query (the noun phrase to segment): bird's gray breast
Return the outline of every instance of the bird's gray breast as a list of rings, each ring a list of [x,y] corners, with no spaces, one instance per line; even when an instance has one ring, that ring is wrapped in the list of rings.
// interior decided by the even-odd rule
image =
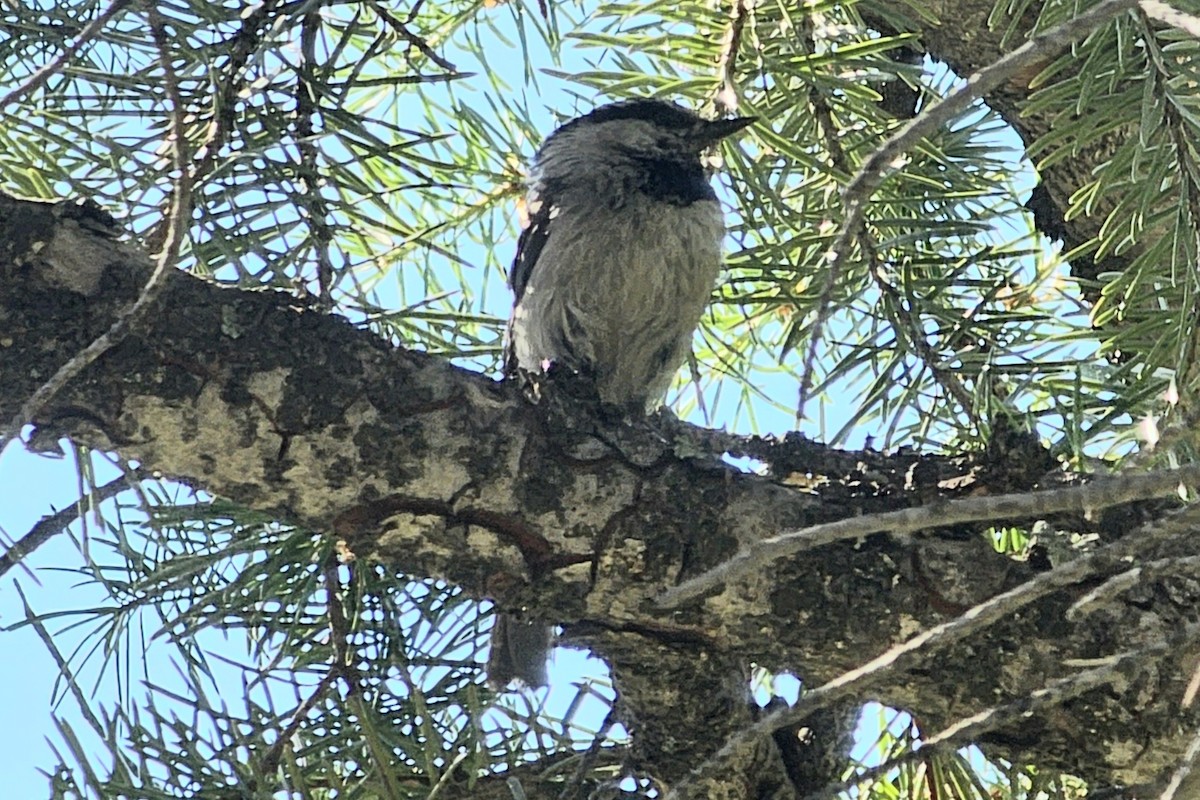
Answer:
[[[551,212],[550,230],[513,315],[512,344],[519,366],[536,371],[546,360],[592,371],[602,400],[617,405],[644,405],[659,399],[688,352],[692,334],[709,299],[720,265],[720,250],[724,227],[719,205],[713,198],[682,205],[667,204],[637,192],[618,204],[603,203],[596,197],[560,197]]]

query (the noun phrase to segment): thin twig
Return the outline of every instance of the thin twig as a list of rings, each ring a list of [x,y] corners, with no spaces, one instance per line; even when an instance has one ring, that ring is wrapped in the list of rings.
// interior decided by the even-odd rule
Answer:
[[[1158,0],[1141,0],[1139,6],[1145,15],[1159,22],[1178,28],[1195,37],[1200,38],[1200,17],[1182,12]]]
[[[314,120],[321,112],[320,100],[323,95],[323,89],[315,73],[321,66],[316,54],[316,43],[321,21],[320,13],[312,10],[303,17],[301,28],[301,66],[297,71],[295,128],[299,161],[296,167],[300,182],[297,204],[311,232],[310,236],[316,261],[318,296],[322,308],[333,309],[334,268],[330,256],[333,234],[329,219],[328,205],[323,195],[320,165],[320,153],[315,142]]]
[[[845,258],[842,249],[847,245],[855,224],[862,218],[869,195],[879,187],[900,156],[924,137],[966,112],[975,101],[997,88],[1019,71],[1041,61],[1087,35],[1119,14],[1136,6],[1138,0],[1104,0],[1091,9],[1051,29],[1031,37],[1025,44],[969,77],[964,84],[941,100],[933,104],[893,135],[868,158],[843,192],[843,201],[847,206],[847,216],[832,249],[833,258]]]
[[[198,160],[193,171],[193,183],[202,181],[216,168],[218,157],[228,140],[236,120],[236,111],[239,95],[245,89],[244,72],[253,54],[262,44],[261,30],[281,0],[264,0],[261,4],[243,18],[241,27],[228,45],[228,59],[220,77],[220,92],[214,93],[211,111],[212,117],[204,143],[197,150]]]
[[[740,50],[744,28],[753,6],[753,0],[732,0],[728,26],[722,41],[717,61],[717,72],[721,85],[714,98],[714,106],[719,116],[736,111],[737,102],[736,83],[734,79],[738,54]]]
[[[59,56],[38,70],[24,82],[9,92],[0,99],[0,110],[7,108],[10,104],[19,98],[38,89],[63,67],[69,59],[100,32],[106,24],[129,5],[132,0],[115,0],[108,8],[84,27],[74,41],[64,47]]]
[[[1146,661],[1149,657],[1161,655],[1195,637],[1197,631],[1189,628],[1185,635],[1110,657],[1101,665],[1052,681],[1048,685],[1014,701],[986,709],[956,722],[933,735],[922,737],[919,748],[856,773],[845,781],[832,783],[805,796],[802,800],[826,800],[857,785],[875,781],[893,770],[936,754],[954,750],[978,740],[984,734],[1062,704],[1087,692],[1113,682],[1128,665]]]
[[[1175,469],[1105,478],[1080,486],[1049,490],[959,499],[895,511],[849,518],[799,530],[783,532],[750,545],[725,562],[664,592],[657,602],[661,608],[674,608],[721,584],[763,569],[770,562],[823,545],[883,532],[898,536],[933,527],[942,527],[985,520],[994,521],[1045,517],[1052,514],[1071,512],[1081,514],[1134,501],[1174,495],[1180,486],[1200,483],[1200,463]]]
[[[824,284],[816,302],[816,312],[808,346],[802,366],[796,410],[796,424],[800,426],[812,386],[817,353],[825,326],[833,312],[833,300],[842,275],[845,259],[829,264],[829,268],[824,274]],[[853,171],[840,141],[830,106],[819,90],[814,77],[807,98],[832,167],[850,176]],[[817,51],[812,15],[817,12],[811,10],[802,23],[798,37],[807,66]],[[860,220],[854,237],[864,249],[864,254],[873,272],[877,257],[864,220]]]
[[[326,588],[331,644],[333,649],[336,669],[343,671],[350,669],[353,663],[353,654],[351,650],[351,620],[346,616],[345,604],[340,590],[341,584],[339,572],[342,563],[336,555],[331,555],[324,567],[323,574]],[[354,586],[354,565],[347,562],[346,567],[350,574],[348,585]],[[349,690],[351,694],[359,690],[358,684],[352,682]]]
[[[334,654],[327,673],[309,695],[293,713],[290,721],[264,755],[261,763],[264,772],[272,772],[278,767],[283,751],[320,700],[325,697],[333,684],[338,678],[346,675],[350,669],[349,638],[349,626],[338,589],[340,582],[338,574],[339,561],[332,555],[327,561],[322,570],[326,591],[326,607],[329,620],[331,643]],[[358,691],[354,682],[350,681],[349,695]]]
[[[932,373],[935,381],[952,397],[959,403],[967,417],[977,428],[982,426],[982,421],[975,410],[975,402],[955,371],[942,366],[942,359],[925,337],[921,324],[904,307],[904,299],[899,290],[873,266],[878,262],[872,258],[871,276],[875,284],[891,301],[891,305],[884,304],[886,313],[897,337],[910,344]]]
[[[1173,800],[1179,788],[1191,772],[1200,756],[1200,733],[1197,733],[1192,740],[1163,791],[1159,796],[1159,800]]]
[[[602,749],[611,728],[616,720],[616,709],[615,705],[609,709],[608,713],[600,726],[590,747],[584,754],[577,768],[560,793],[558,800],[571,800],[578,790],[587,774],[593,767]]]
[[[261,29],[279,4],[281,0],[265,0],[245,17],[237,34],[226,44],[227,60],[223,73],[213,79],[221,89],[213,95],[209,121],[205,138],[194,150],[195,159],[191,167],[190,183],[193,190],[203,182],[220,164],[219,159],[234,129],[240,95],[245,91],[244,71],[252,56],[262,43]],[[151,252],[160,247],[166,236],[169,219],[161,220],[143,235],[143,243]]]
[[[431,61],[451,73],[458,73],[455,65],[437,53],[424,39],[410,31],[404,22],[398,19],[377,3],[372,6],[382,20],[388,24],[395,32],[411,46],[415,48]]]
[[[273,772],[278,766],[282,756],[283,748],[288,745],[319,700],[325,697],[330,687],[342,674],[342,670],[333,664],[310,694],[294,712],[288,724],[280,733],[276,740],[264,754],[260,763],[263,774]]]
[[[714,770],[743,748],[783,727],[798,724],[815,712],[845,698],[860,694],[890,671],[908,662],[917,654],[927,657],[1010,615],[1052,592],[1133,559],[1167,539],[1193,530],[1200,518],[1200,506],[1194,506],[1143,527],[1110,546],[1069,562],[973,607],[954,619],[937,625],[890,649],[864,664],[837,677],[805,694],[793,705],[770,714],[734,734],[703,764],[693,770],[688,779],[673,789],[667,800],[681,797],[680,792],[689,783]]]
[[[826,256],[827,270],[836,274],[846,260],[864,222],[868,202],[902,154],[923,138],[967,111],[975,101],[999,87],[1016,73],[1057,53],[1064,47],[1084,37],[1119,14],[1137,6],[1137,0],[1103,0],[1094,7],[1063,23],[1030,38],[1025,44],[972,75],[961,86],[914,118],[874,151],[847,185],[842,194],[843,218],[842,224]],[[801,377],[801,396],[805,401],[824,321],[817,317]],[[797,417],[803,417],[804,405],[798,402]]]
[[[172,200],[168,215],[169,222],[165,242],[157,257],[154,269],[133,305],[120,315],[110,328],[67,362],[24,403],[6,429],[0,432],[0,450],[16,435],[27,422],[76,376],[129,334],[134,325],[161,294],[171,265],[175,263],[187,232],[191,214],[191,177],[188,167],[189,158],[186,135],[185,111],[170,57],[167,40],[161,17],[152,9],[149,14],[150,26],[160,54],[160,62],[164,72],[164,88],[172,106],[171,112],[172,160],[177,176],[171,191]]]
[[[96,487],[90,492],[58,512],[44,516],[24,535],[15,541],[0,557],[0,577],[23,560],[56,535],[66,530],[71,523],[85,515],[87,508],[101,503],[128,489],[132,480],[141,480],[147,473],[139,467],[101,486]]]
[[[941,366],[941,359],[928,342],[920,325],[907,311],[897,288],[884,279],[879,270],[880,260],[874,240],[863,218],[854,236],[863,252],[869,275],[881,291],[891,299],[892,305],[887,307],[889,320],[897,336],[910,344],[932,373],[935,381],[962,406],[964,412],[976,426],[981,425],[970,394],[954,372]],[[834,296],[839,285],[844,263],[832,263],[823,276],[824,284],[816,305],[816,314],[808,347],[802,367],[796,417],[797,425],[803,421],[803,411],[809,398],[817,351],[825,325],[832,314]],[[808,94],[809,103],[831,166],[846,176],[854,172],[840,139],[829,104],[813,79]],[[817,53],[811,13],[800,27],[799,39],[805,56],[811,58]]]
[[[1200,556],[1189,556],[1158,559],[1135,567],[1113,576],[1074,602],[1067,610],[1064,616],[1069,621],[1073,621],[1091,612],[1102,601],[1114,597],[1140,585],[1144,585],[1146,581],[1167,575],[1196,570],[1200,565]]]

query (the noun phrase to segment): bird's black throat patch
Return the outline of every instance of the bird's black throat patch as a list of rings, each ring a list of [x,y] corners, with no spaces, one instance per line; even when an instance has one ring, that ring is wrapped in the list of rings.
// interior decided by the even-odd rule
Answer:
[[[654,200],[680,206],[687,206],[699,201],[715,200],[716,196],[703,167],[696,156],[690,154],[683,160],[658,157],[649,157],[629,152],[625,153],[636,162],[639,169],[634,188]]]

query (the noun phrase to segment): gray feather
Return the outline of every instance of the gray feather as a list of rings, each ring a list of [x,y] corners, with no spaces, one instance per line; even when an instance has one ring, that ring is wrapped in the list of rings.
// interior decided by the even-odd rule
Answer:
[[[699,160],[707,122],[676,106],[640,101],[649,118],[626,118],[604,109],[589,115],[606,121],[575,120],[552,135],[537,154],[530,185],[531,224],[524,234],[510,279],[517,297],[510,328],[510,349],[518,367],[538,372],[547,361],[592,372],[601,401],[614,405],[644,408],[659,401],[690,350],[691,338],[710,297],[721,263],[722,213]],[[671,125],[662,125],[664,105]]]

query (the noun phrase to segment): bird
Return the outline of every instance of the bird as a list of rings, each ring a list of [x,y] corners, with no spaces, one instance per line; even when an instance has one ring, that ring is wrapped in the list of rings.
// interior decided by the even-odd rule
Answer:
[[[589,374],[604,404],[641,412],[659,401],[690,350],[692,335],[709,300],[722,262],[721,249],[725,228],[722,212],[702,159],[704,150],[752,123],[753,117],[707,120],[675,103],[652,99],[635,99],[604,105],[557,128],[539,148],[532,164],[526,202],[529,222],[521,234],[509,279],[515,298],[508,336],[509,366],[534,374],[550,364]]]
[[[527,220],[508,279],[515,298],[506,343],[506,373],[538,374],[552,365],[587,375],[603,405],[634,416],[654,409],[661,401],[673,377],[690,352],[693,334],[709,301],[722,264],[725,221],[704,160],[705,151],[755,122],[754,116],[709,120],[680,105],[663,99],[638,98],[603,105],[560,126],[543,141],[532,162],[526,193]],[[542,621],[518,621],[501,613],[493,630],[489,681],[506,686],[513,677],[534,688],[543,685],[550,638]]]

